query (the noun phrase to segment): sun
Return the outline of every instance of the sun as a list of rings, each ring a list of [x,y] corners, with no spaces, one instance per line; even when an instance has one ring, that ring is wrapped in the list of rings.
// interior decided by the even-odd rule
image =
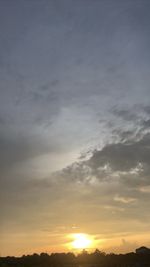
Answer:
[[[75,249],[85,249],[90,247],[92,243],[92,241],[88,236],[88,235],[81,233],[77,233],[79,234],[73,234],[73,239],[74,239],[72,243],[72,247]]]

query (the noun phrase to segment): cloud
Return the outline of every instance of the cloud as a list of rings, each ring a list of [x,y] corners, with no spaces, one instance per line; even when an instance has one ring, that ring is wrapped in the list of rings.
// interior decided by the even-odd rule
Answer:
[[[147,221],[149,217],[148,212],[148,203],[150,199],[148,194],[145,193],[149,191],[149,171],[150,173],[149,165],[150,153],[149,149],[150,141],[150,134],[145,134],[139,141],[139,139],[132,141],[106,145],[101,149],[93,150],[89,159],[82,159],[59,172],[55,176],[62,180],[62,183],[66,183],[71,193],[73,188],[75,189],[76,195],[81,197],[77,201],[81,200],[88,206],[94,220],[106,220],[110,215],[112,221],[118,219],[122,221],[125,220],[129,220],[132,226],[132,221],[136,220],[142,224]],[[97,216],[91,211],[94,210],[100,210],[102,217],[98,215]],[[107,214],[111,209],[111,215]]]
[[[137,199],[129,197],[125,197],[116,195],[114,198],[115,201],[117,201],[121,202],[125,204],[132,203],[136,201],[137,201]]]
[[[92,157],[89,159],[88,164],[94,170],[98,170],[99,167],[103,167],[107,164],[112,170],[113,171],[123,171],[127,172],[134,168],[140,163],[144,165],[149,165],[150,153],[149,145],[150,143],[150,135],[146,134],[143,138],[138,141],[133,142],[129,142],[119,143],[107,145],[101,150],[100,151],[96,150],[93,153]]]
[[[123,119],[123,120],[130,121],[134,121],[138,119],[138,115],[132,111],[128,109],[118,109],[114,108],[113,111],[113,113],[114,115],[119,117]]]
[[[150,185],[146,185],[148,186],[141,186],[139,189],[140,192],[146,193],[150,193]]]
[[[149,116],[150,113],[150,106],[148,105],[146,106],[144,106],[143,109]]]
[[[129,2],[122,4],[117,0],[108,5],[102,1],[75,1],[71,0],[53,1],[43,1],[31,2],[1,3],[0,16],[0,30],[1,34],[0,51],[0,73],[1,77],[0,110],[0,159],[1,187],[0,192],[4,233],[21,231],[28,234],[39,229],[49,229],[52,233],[61,226],[79,224],[79,230],[98,234],[103,233],[106,237],[110,234],[122,235],[128,222],[132,232],[148,230],[149,210],[148,205],[149,201],[150,145],[149,121],[150,107],[149,103],[150,95],[149,86],[150,82],[148,57],[150,44],[149,31],[149,2],[143,0],[142,4]],[[84,153],[84,157],[79,156]]]
[[[8,165],[9,167],[18,162],[21,162],[26,160],[30,158],[30,159],[49,152],[53,152],[55,149],[53,145],[46,146],[46,145],[42,139],[31,134],[15,133],[8,128],[7,127],[8,130],[6,134],[6,129],[5,127],[5,131],[0,133],[0,167],[8,169]]]

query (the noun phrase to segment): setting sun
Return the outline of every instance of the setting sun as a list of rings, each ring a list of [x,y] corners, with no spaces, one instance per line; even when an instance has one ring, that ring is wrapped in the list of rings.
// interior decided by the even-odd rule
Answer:
[[[81,234],[73,234],[74,241],[72,243],[72,247],[75,249],[82,249],[89,248],[91,246],[92,242],[92,240],[87,236],[89,235],[83,234],[79,233]]]

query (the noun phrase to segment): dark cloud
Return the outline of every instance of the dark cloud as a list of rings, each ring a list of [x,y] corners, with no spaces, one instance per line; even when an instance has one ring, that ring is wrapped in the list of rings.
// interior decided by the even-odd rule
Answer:
[[[80,161],[71,165],[66,168],[59,174],[65,181],[93,186],[104,185],[102,184],[106,183],[107,187],[111,189],[114,194],[118,194],[116,190],[122,192],[120,197],[116,198],[121,202],[128,203],[133,200],[137,198],[138,199],[141,194],[139,193],[140,189],[144,186],[149,186],[150,180],[149,181],[150,149],[150,134],[146,134],[140,139],[138,139],[131,142],[113,143],[105,146],[99,150],[98,149],[90,152],[90,157],[88,160],[84,160],[84,158]],[[112,184],[119,184],[116,188],[111,187]]]
[[[119,117],[123,119],[124,120],[129,121],[133,121],[138,119],[138,115],[137,114],[132,112],[131,110],[125,109],[115,109],[117,108],[113,109],[113,111],[114,115]]]
[[[144,135],[143,139],[133,143],[125,143],[111,144],[105,147],[100,151],[94,151],[93,155],[89,161],[89,165],[93,168],[97,168],[101,166],[105,166],[107,164],[115,171],[128,171],[136,167],[138,163],[144,164],[149,164],[150,154],[149,143],[150,145],[150,138],[149,134],[145,136]]]
[[[143,127],[146,129],[150,129],[150,119],[146,120],[145,119],[142,123]]]
[[[150,114],[150,106],[148,105],[149,106],[144,106],[143,109],[147,114]]]

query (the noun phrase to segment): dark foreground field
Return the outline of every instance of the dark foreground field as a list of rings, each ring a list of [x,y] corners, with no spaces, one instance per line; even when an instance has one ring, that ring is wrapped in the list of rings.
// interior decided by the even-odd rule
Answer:
[[[41,253],[40,255],[36,254],[30,255],[24,255],[21,257],[0,257],[0,267],[62,267],[60,266],[67,267],[150,267],[150,254],[140,254],[132,253],[116,255],[114,254],[106,254],[97,250],[93,253],[90,253],[90,254],[85,251],[78,255],[74,255],[73,253],[54,253],[50,255],[46,253]]]

